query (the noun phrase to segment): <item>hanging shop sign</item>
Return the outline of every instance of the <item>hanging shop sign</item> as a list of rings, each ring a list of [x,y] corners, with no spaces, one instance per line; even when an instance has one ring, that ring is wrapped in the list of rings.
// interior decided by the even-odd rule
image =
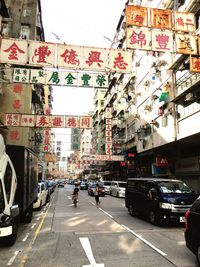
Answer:
[[[42,42],[27,40],[12,39],[6,38],[1,38],[0,55],[0,63],[4,63],[20,65],[40,67],[46,67],[78,70],[101,71],[107,72],[109,71],[125,73],[131,73],[132,69],[132,52],[123,50],[103,48],[86,47],[80,46],[62,45],[54,43]]]
[[[174,53],[174,52],[182,54],[194,55],[197,54],[197,47],[196,43],[197,37],[195,33],[196,28],[195,17],[193,13],[179,12],[168,10],[157,9],[147,8],[135,6],[126,6],[126,40],[127,48],[143,50],[148,50]],[[148,16],[151,18],[148,21]]]
[[[108,108],[106,108],[106,112],[105,116],[106,120],[106,134],[105,132],[106,139],[105,148],[105,152],[107,155],[111,155],[112,153],[112,131],[111,127],[112,121],[112,108],[110,107]]]
[[[165,29],[172,29],[172,12],[171,10],[157,9],[152,9],[154,8],[150,9],[151,26],[152,28]]]
[[[193,72],[200,73],[200,57],[190,57],[190,72]]]
[[[22,68],[14,68],[13,73],[13,82],[18,83],[25,83],[42,84],[66,86],[84,87],[107,88],[108,86],[108,75],[106,74],[102,74],[82,73],[65,71],[49,70],[34,69]]]
[[[148,9],[146,7],[142,7],[130,5],[127,5],[126,8],[126,25],[129,26],[135,26],[144,27],[148,27]]]
[[[96,155],[90,154],[92,155],[84,156],[84,158],[86,158],[87,160],[91,160],[104,161],[124,161],[124,156],[122,155]]]
[[[127,48],[137,49],[142,50],[148,50],[174,53],[174,52],[182,54],[194,55],[197,54],[197,43],[196,45],[197,36],[195,35],[183,34],[179,33],[175,34],[175,37],[173,37],[173,32],[171,31],[152,30],[150,31],[146,29],[140,28],[140,29],[132,27],[133,28],[127,28],[127,32],[126,37]],[[174,41],[175,43],[175,48],[174,45]]]
[[[49,152],[51,145],[50,147],[51,141],[51,130],[49,128],[45,128],[43,131],[43,152]]]
[[[80,133],[79,129],[75,128],[74,127],[71,131],[71,150],[76,150],[76,151],[80,149],[79,142],[79,137]]]
[[[196,36],[187,34],[177,34],[175,35],[176,47],[176,52],[178,53],[185,54],[196,55],[197,53],[197,47]]]
[[[193,13],[174,11],[166,9],[159,9],[143,7],[139,6],[127,5],[125,14],[126,18],[126,25],[127,27],[132,26],[142,27],[155,28],[165,30],[173,29],[175,31],[191,32],[195,32],[196,28],[196,26],[195,17]]]
[[[21,114],[13,114],[9,113],[5,114],[4,115],[4,124],[5,126],[14,127],[29,127],[56,128],[81,128],[88,129],[92,128],[92,117],[88,116],[77,116],[47,115],[43,115]]]
[[[175,31],[191,32],[195,32],[196,30],[196,24],[195,17],[193,13],[184,12],[180,12],[176,11],[175,13],[174,11],[174,27]]]

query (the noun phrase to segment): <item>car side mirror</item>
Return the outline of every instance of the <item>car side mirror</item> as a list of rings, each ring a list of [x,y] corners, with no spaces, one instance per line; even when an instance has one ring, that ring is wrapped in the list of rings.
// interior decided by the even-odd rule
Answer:
[[[18,216],[19,214],[19,206],[17,205],[13,205],[10,209],[11,213],[11,216],[14,217]]]

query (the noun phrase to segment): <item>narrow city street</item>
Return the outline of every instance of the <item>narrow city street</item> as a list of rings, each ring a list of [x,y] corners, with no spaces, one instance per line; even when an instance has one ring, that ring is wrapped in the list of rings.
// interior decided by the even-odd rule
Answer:
[[[186,249],[183,234],[184,228],[180,226],[160,227],[153,226],[148,222],[138,218],[129,215],[124,205],[124,199],[107,196],[101,198],[101,203],[99,209],[95,205],[95,199],[87,194],[87,190],[81,190],[79,196],[79,200],[77,208],[72,205],[71,196],[73,185],[68,185],[63,188],[57,188],[52,195],[51,202],[40,211],[35,211],[33,220],[31,224],[22,225],[20,229],[17,241],[12,247],[8,248],[2,246],[0,250],[0,266],[25,267],[33,267],[37,266],[44,267],[76,267],[89,266],[110,267],[141,266],[145,267],[150,266],[164,266],[197,267],[195,257]]]

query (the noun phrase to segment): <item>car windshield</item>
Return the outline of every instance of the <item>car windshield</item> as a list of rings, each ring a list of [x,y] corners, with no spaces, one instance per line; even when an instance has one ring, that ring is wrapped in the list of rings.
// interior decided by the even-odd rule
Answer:
[[[92,188],[96,188],[96,184],[92,184],[91,186]],[[101,184],[99,184],[99,187],[102,188],[104,186]]]
[[[126,187],[126,183],[119,183],[119,187],[125,188]]]
[[[161,190],[161,192],[166,193],[192,193],[191,189],[183,182],[173,181],[166,181],[162,182],[159,182],[159,186]]]
[[[105,186],[110,186],[111,184],[111,182],[105,181],[103,182]]]
[[[2,184],[0,180],[0,212],[2,212],[4,210],[5,206],[4,198],[3,193]]]

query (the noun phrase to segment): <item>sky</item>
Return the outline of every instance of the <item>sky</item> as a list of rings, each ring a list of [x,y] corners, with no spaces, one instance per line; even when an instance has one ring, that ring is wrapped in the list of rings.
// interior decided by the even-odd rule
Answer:
[[[45,42],[65,43],[71,45],[86,46],[93,47],[110,48],[115,35],[117,26],[126,2],[128,0],[50,0],[41,0],[43,24],[45,35]],[[94,88],[75,88],[56,86],[58,87],[53,87],[53,114],[58,115],[83,115],[93,110],[93,104]],[[67,129],[66,134],[69,135],[69,129]],[[60,131],[62,137],[63,130]]]

